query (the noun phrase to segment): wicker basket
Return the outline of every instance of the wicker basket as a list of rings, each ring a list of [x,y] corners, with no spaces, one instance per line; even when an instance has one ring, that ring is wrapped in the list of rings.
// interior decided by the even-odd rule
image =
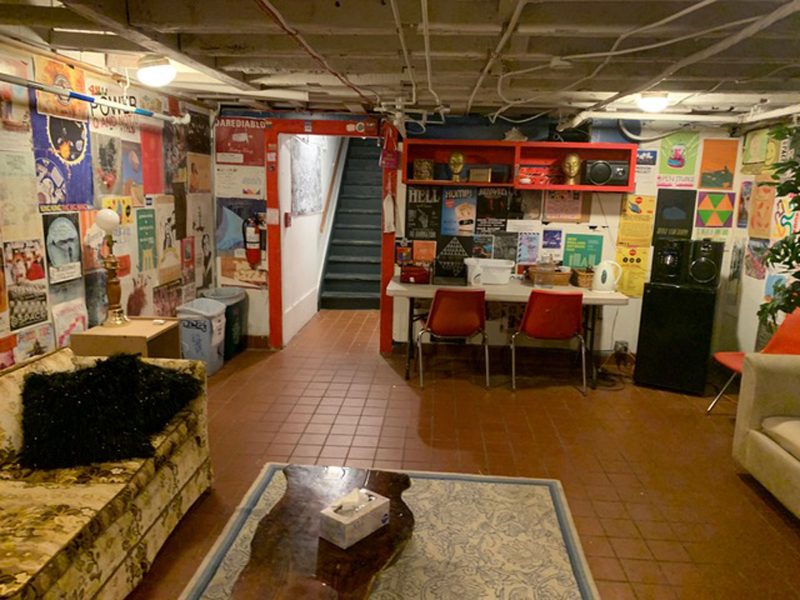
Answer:
[[[529,281],[537,285],[554,286],[564,286],[569,285],[571,273],[568,271],[557,270],[553,271],[545,271],[537,272],[537,265],[530,265],[527,269],[526,274]]]
[[[594,275],[594,271],[587,269],[572,269],[571,278],[571,283],[576,286],[586,289],[591,289]]]

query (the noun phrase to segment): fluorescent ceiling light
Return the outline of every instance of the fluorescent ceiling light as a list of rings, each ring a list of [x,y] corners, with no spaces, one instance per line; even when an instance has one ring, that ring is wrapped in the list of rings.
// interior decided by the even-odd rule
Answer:
[[[167,85],[175,79],[176,75],[176,69],[170,62],[168,58],[157,55],[146,55],[138,60],[137,77],[141,83],[153,87],[162,87]]]
[[[665,92],[643,92],[637,97],[636,101],[639,108],[644,111],[650,113],[655,113],[660,112],[667,108],[669,101],[668,94]]]

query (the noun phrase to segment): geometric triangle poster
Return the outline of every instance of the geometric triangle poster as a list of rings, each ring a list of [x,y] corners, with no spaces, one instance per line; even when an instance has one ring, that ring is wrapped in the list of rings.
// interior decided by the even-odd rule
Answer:
[[[732,226],[735,201],[735,193],[729,192],[715,192],[699,191],[697,198],[697,208],[695,224],[698,227],[727,228]]]

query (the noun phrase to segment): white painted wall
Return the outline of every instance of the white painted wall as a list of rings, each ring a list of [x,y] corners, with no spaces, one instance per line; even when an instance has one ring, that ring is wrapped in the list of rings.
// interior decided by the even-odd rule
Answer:
[[[286,227],[283,218],[284,213],[291,212],[291,155],[289,145],[292,135],[280,135],[279,140],[279,197],[281,216],[283,331],[283,341],[285,346],[317,312],[320,280],[337,197],[336,190],[331,195],[325,226],[320,233],[323,214],[292,217],[291,226]],[[321,174],[323,205],[331,185],[339,185],[334,168],[337,155],[343,139],[333,136],[302,135],[310,143],[320,145],[320,164],[308,164],[307,169],[319,169]]]

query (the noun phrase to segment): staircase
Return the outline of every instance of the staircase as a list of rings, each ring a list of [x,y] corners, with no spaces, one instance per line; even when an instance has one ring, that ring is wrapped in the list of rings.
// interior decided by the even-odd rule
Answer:
[[[379,166],[380,149],[374,139],[351,138],[349,144],[327,256],[320,296],[320,308],[347,309],[379,309],[380,290],[382,170]]]

